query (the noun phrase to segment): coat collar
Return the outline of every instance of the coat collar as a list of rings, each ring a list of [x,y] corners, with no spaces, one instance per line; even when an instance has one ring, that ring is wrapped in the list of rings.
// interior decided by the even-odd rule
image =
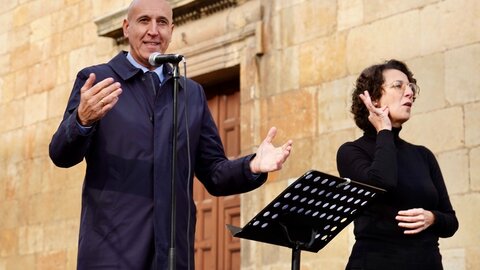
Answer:
[[[143,72],[142,70],[134,66],[128,61],[127,56],[128,52],[124,51],[120,51],[117,55],[108,62],[108,65],[125,81],[130,79],[139,73]],[[165,82],[173,78],[173,68],[167,64],[163,64],[163,71]],[[181,78],[179,81],[181,88],[184,88],[184,80]],[[162,86],[164,83],[162,81]]]

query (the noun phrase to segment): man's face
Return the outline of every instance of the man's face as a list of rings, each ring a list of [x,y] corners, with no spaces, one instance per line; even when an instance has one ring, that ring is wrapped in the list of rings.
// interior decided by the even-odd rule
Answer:
[[[135,60],[146,67],[151,69],[153,68],[148,61],[150,54],[156,52],[165,53],[170,43],[174,26],[172,20],[172,10],[169,4],[164,0],[138,0],[133,2],[129,9],[127,17],[123,23],[123,28],[124,36],[129,39],[130,48],[130,52]]]

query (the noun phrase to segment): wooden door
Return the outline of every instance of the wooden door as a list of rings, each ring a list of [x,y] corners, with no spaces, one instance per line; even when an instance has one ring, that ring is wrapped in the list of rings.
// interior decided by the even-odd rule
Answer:
[[[240,196],[236,195],[221,197],[214,197],[209,194],[197,179],[194,183],[194,198],[197,209],[197,221],[195,243],[195,270],[240,270],[240,242],[238,238],[233,238],[224,225],[231,224],[240,227]],[[239,122],[240,104],[240,94],[238,90],[238,83],[233,82],[216,85],[205,89],[207,96],[209,108],[216,123],[224,146],[227,157],[231,159],[238,157],[240,150],[240,126]]]

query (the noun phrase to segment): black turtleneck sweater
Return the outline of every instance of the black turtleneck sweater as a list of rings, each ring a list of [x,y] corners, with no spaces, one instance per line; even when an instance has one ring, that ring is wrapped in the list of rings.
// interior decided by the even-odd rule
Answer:
[[[383,130],[378,133],[372,132],[367,132],[360,138],[352,142],[347,142],[340,147],[337,153],[337,167],[341,177],[344,177],[388,190],[385,194],[372,203],[354,222],[354,231],[356,242],[352,251],[347,269],[442,269],[441,258],[438,248],[438,237],[451,237],[458,228],[458,222],[451,204],[439,166],[433,153],[425,147],[411,144],[399,138],[400,129]],[[405,235],[395,219],[398,211],[413,208],[422,208],[431,211],[435,216],[435,223],[424,231],[413,235]]]

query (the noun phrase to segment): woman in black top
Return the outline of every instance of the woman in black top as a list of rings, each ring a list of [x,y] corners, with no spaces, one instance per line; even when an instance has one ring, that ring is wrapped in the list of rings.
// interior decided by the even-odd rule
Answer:
[[[438,244],[438,237],[451,237],[458,228],[458,222],[451,204],[439,166],[433,153],[425,147],[411,144],[401,139],[398,135],[403,125],[410,117],[412,107],[419,89],[413,75],[405,64],[396,60],[391,60],[384,63],[368,67],[358,77],[352,97],[352,111],[357,126],[364,131],[364,136],[354,141],[343,144],[339,149],[337,155],[337,165],[340,176],[388,190],[386,194],[378,199],[355,220],[354,225],[355,243],[346,269],[419,269],[426,270],[443,269]]]

